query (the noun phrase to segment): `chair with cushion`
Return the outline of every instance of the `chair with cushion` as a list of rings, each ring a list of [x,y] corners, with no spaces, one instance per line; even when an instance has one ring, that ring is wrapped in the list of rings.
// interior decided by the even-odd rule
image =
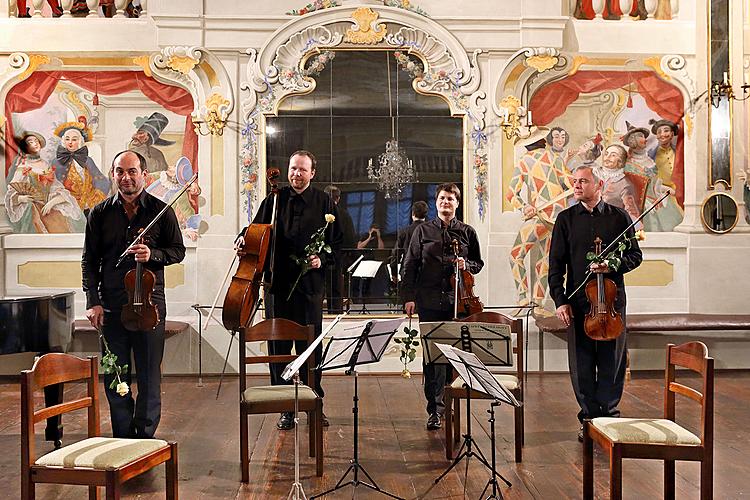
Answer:
[[[297,355],[247,355],[246,342],[286,340],[304,340],[310,343],[314,340],[314,326],[304,326],[285,319],[275,318],[262,321],[248,328],[240,328],[240,360],[239,364],[240,376],[240,449],[242,472],[242,482],[249,482],[249,415],[288,412],[293,412],[295,408],[295,391],[293,385],[270,385],[247,387],[247,372],[246,365],[264,363],[288,363],[296,359]],[[316,458],[316,475],[320,477],[323,473],[323,451],[322,400],[313,389],[300,383],[299,388],[299,412],[307,412],[309,425],[309,455]],[[309,376],[308,380],[313,380],[314,356],[310,356],[305,367],[308,371]]]
[[[610,465],[610,496],[613,500],[622,498],[622,458],[660,459],[664,461],[664,496],[668,499],[675,499],[675,460],[701,461],[701,500],[713,498],[713,419],[714,397],[714,360],[708,356],[708,348],[701,342],[689,342],[678,346],[668,344],[666,361],[664,418],[615,418],[603,417],[584,422],[583,456],[584,460],[583,481],[583,496],[587,499],[594,499],[593,442],[597,443],[608,452]],[[695,401],[701,406],[699,436],[693,433],[675,422],[675,394],[680,394]],[[686,368],[701,375],[702,392],[675,381],[676,367]]]
[[[522,331],[522,320],[514,319],[496,312],[484,311],[459,320],[465,322],[474,322],[495,323],[509,325],[511,332],[515,334],[517,340],[513,350],[515,357],[515,373],[494,374],[500,384],[510,391],[522,405],[514,409],[515,449],[515,461],[519,464],[522,460],[522,450],[524,438],[523,378]],[[453,460],[454,448],[459,442],[461,435],[461,409],[460,400],[466,398],[466,389],[462,378],[458,377],[450,384],[445,387],[444,401],[446,410],[445,421],[446,445],[446,456],[448,460]],[[472,390],[471,399],[489,399],[488,395]]]
[[[106,499],[119,499],[122,483],[162,463],[166,464],[166,487],[168,499],[178,499],[177,444],[157,439],[125,439],[100,437],[98,382],[98,363],[96,357],[90,357],[86,360],[67,354],[51,353],[38,358],[31,370],[22,371],[21,388],[21,467],[22,499],[35,499],[35,484],[42,483],[89,485],[89,499],[99,499],[98,486],[106,486]],[[88,413],[88,438],[55,450],[35,459],[35,424],[52,416],[59,415],[86,408]],[[86,396],[35,411],[35,392],[53,384],[66,383],[81,380],[87,381]]]

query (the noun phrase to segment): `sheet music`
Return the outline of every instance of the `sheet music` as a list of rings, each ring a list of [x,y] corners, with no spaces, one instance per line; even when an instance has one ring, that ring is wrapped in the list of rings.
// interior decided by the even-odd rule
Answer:
[[[459,375],[470,389],[476,391],[486,394],[493,398],[516,407],[521,406],[513,394],[500,384],[494,376],[475,354],[463,351],[447,344],[436,343],[435,345],[443,354],[457,371]]]
[[[364,330],[370,324],[370,330],[367,336],[367,340],[360,351],[356,364],[361,364],[371,362],[380,358],[385,350],[393,334],[406,319],[402,317],[393,319],[373,320],[344,327],[332,335],[321,364],[321,368],[346,365],[351,359]]]
[[[437,342],[448,344],[477,354],[484,364],[492,366],[513,366],[512,345],[512,333],[509,325],[499,323],[477,322],[463,322],[457,321],[422,322],[419,324],[420,336],[423,341],[423,351],[426,362],[447,364],[448,362],[440,350],[435,347]],[[466,333],[469,339],[468,346],[464,346],[462,329],[466,329]]]
[[[353,277],[364,278],[374,278],[383,262],[375,260],[363,260],[356,269],[352,275]]]

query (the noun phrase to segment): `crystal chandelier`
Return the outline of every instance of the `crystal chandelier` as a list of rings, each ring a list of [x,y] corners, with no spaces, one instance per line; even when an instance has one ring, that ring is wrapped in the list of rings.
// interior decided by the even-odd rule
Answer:
[[[379,191],[385,192],[385,199],[400,194],[404,186],[414,180],[414,171],[412,161],[407,157],[404,149],[398,145],[395,119],[393,115],[391,93],[390,63],[389,52],[386,52],[389,106],[389,114],[391,119],[392,137],[385,143],[385,151],[378,156],[376,165],[370,157],[367,170],[369,180],[377,184]],[[396,116],[398,116],[398,85],[397,88],[397,109]]]

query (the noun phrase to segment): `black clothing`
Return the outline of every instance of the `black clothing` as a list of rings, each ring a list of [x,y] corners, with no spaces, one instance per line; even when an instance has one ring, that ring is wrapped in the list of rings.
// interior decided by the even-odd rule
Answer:
[[[288,319],[304,325],[314,325],[316,336],[322,332],[322,305],[326,267],[334,265],[339,254],[342,236],[335,205],[330,195],[309,185],[301,194],[297,194],[290,186],[279,189],[277,205],[278,209],[274,253],[273,281],[270,292],[266,294],[266,317]],[[291,258],[291,254],[301,258],[306,255],[305,248],[310,242],[313,233],[325,225],[325,214],[332,214],[337,216],[326,232],[326,243],[331,246],[332,253],[320,253],[322,268],[309,270],[299,281],[288,301],[287,297],[301,269]],[[262,203],[253,223],[271,223],[274,195],[269,195]],[[269,341],[269,354],[290,354],[292,349],[292,341]],[[273,385],[289,384],[280,377],[285,364],[273,363],[270,367],[271,381]],[[320,371],[315,371],[315,384],[309,384],[320,396],[324,396],[320,381]],[[296,342],[296,352],[300,353],[307,346],[307,342]],[[322,344],[315,351],[315,359],[319,362],[322,352]],[[307,384],[307,371],[302,369],[301,378]]]
[[[118,193],[106,199],[91,210],[87,219],[84,247],[82,259],[82,288],[86,295],[86,309],[100,304],[106,309],[119,311],[127,301],[127,293],[123,284],[125,274],[137,265],[132,257],[127,257],[119,267],[115,266],[120,255],[132,241],[140,229],[145,227],[162,209],[165,205],[162,201],[144,191],[138,199],[139,209],[133,220],[129,221],[126,215],[123,202]],[[153,301],[164,302],[164,266],[181,262],[186,254],[178,221],[171,207],[155,226],[151,228],[146,236],[151,253],[150,260],[144,264],[145,268],[153,272],[156,277],[153,295]]]
[[[460,246],[460,256],[466,260],[466,268],[473,274],[477,274],[483,267],[478,239],[475,229],[453,218],[446,228],[441,219],[437,218],[417,226],[413,232],[403,265],[403,278],[402,297],[404,302],[416,301],[417,305],[431,309],[453,310],[454,296],[449,277],[454,273],[455,258],[451,244],[452,239],[458,239]]]
[[[549,281],[550,293],[557,307],[568,304],[572,307],[573,320],[568,328],[568,351],[570,375],[575,395],[581,409],[578,415],[579,420],[604,416],[619,416],[618,406],[623,391],[626,362],[626,330],[616,340],[596,341],[586,336],[583,325],[585,316],[591,307],[582,288],[573,298],[567,298],[583,280],[591,263],[586,258],[586,254],[594,250],[594,238],[601,237],[603,249],[631,224],[631,219],[624,210],[600,201],[590,213],[581,202],[558,214],[553,230],[549,260]],[[615,307],[625,321],[626,298],[623,274],[638,267],[642,260],[642,254],[636,240],[631,239],[631,247],[624,251],[620,270],[605,275],[617,284]],[[634,233],[632,227],[625,236],[633,237]],[[597,279],[593,273],[589,279]]]
[[[410,225],[398,231],[396,243],[391,253],[390,261],[392,272],[392,276],[399,276],[398,264],[403,265],[403,261],[411,239],[412,234],[417,227],[425,222],[425,220],[415,220],[417,221],[412,221]]]
[[[460,245],[460,256],[465,259],[466,268],[475,275],[483,268],[479,243],[475,230],[470,226],[453,218],[447,226],[437,218],[417,226],[412,234],[402,269],[403,277],[402,297],[404,303],[415,300],[420,322],[452,320],[454,316],[454,292],[450,284],[450,277],[455,271],[455,257],[451,241],[457,239]],[[427,402],[427,414],[435,413],[444,414],[445,409],[443,399],[445,383],[450,380],[450,366],[443,364],[423,364],[424,392]]]
[[[353,220],[347,210],[339,205],[336,206],[338,213],[338,217],[340,220],[340,225],[342,233],[342,249],[349,249],[356,248],[356,235]]]
[[[328,312],[335,314],[343,313],[344,281],[344,277],[345,271],[353,261],[352,257],[353,249],[356,249],[356,239],[354,227],[352,219],[347,210],[340,205],[336,205],[338,213],[336,218],[340,221],[340,225],[342,232],[342,241],[340,255],[336,256],[335,263],[333,266],[328,266],[326,273],[326,295]]]
[[[159,310],[159,322],[154,330],[134,332],[124,329],[120,319],[122,306],[127,303],[127,293],[124,287],[124,275],[136,266],[134,258],[128,256],[119,267],[115,267],[118,258],[141,228],[145,227],[161,210],[166,204],[144,191],[137,200],[138,210],[132,220],[128,220],[122,198],[116,194],[97,205],[88,214],[82,260],[82,285],[87,298],[87,309],[100,304],[105,311],[102,333],[120,366],[130,364],[132,352],[137,374],[138,396],[134,402],[131,391],[124,397],[108,387],[116,375],[110,374],[104,377],[106,395],[109,402],[114,437],[152,438],[160,420],[161,396],[160,386],[166,312],[164,289],[164,266],[182,261],[186,252],[175,212],[170,208],[150,230],[146,237],[151,253],[150,260],[143,265],[157,276],[151,300]],[[132,369],[128,370],[121,379],[130,386]]]

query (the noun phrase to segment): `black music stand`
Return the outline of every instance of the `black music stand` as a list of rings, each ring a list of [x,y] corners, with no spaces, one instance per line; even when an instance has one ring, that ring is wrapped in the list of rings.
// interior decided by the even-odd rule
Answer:
[[[384,353],[391,339],[403,322],[403,318],[384,320],[374,320],[346,328],[338,333],[334,334],[326,348],[319,369],[324,370],[346,367],[346,373],[354,376],[353,414],[354,430],[353,457],[350,461],[350,466],[333,488],[317,495],[311,496],[310,500],[321,497],[347,486],[353,485],[352,499],[356,492],[356,488],[361,485],[392,498],[403,500],[403,499],[380,488],[359,462],[359,446],[358,433],[359,427],[358,404],[358,377],[356,366],[378,362]],[[359,476],[360,470],[370,482],[360,481]],[[349,472],[353,472],[353,478],[344,484]]]
[[[487,369],[484,363],[495,366],[512,366],[512,339],[509,325],[493,323],[463,323],[459,321],[446,322],[420,323],[426,362],[431,363],[451,364],[463,378],[466,384],[466,414],[467,430],[457,456],[452,463],[435,481],[435,485],[462,460],[466,458],[466,476],[470,458],[475,457],[492,472],[491,482],[498,476],[510,487],[510,482],[496,471],[495,466],[489,463],[471,434],[471,394],[473,390],[487,394],[515,406],[519,405],[512,394],[499,385],[493,375]],[[495,452],[495,443],[493,438],[492,443],[493,463]],[[487,392],[490,388],[496,392]],[[494,417],[490,423],[494,426]],[[502,397],[495,396],[502,393]]]
[[[510,487],[511,483],[496,471],[496,459],[494,421],[494,407],[501,401],[516,407],[521,405],[510,392],[500,384],[477,355],[471,352],[466,352],[450,345],[437,343],[435,345],[464,381],[467,393],[467,434],[458,455],[454,461],[434,482],[437,483],[464,458],[466,458],[466,474],[468,474],[468,466],[470,458],[474,456],[491,471],[490,479],[480,495],[483,496],[488,487],[492,484],[492,493],[487,499],[498,499],[498,493],[502,496],[497,487],[497,476],[501,479]],[[492,457],[491,466],[477,446],[477,454],[472,449],[473,440],[470,435],[470,414],[469,410],[471,390],[490,395],[494,400],[491,406],[490,413]],[[466,450],[460,453],[465,444]]]

